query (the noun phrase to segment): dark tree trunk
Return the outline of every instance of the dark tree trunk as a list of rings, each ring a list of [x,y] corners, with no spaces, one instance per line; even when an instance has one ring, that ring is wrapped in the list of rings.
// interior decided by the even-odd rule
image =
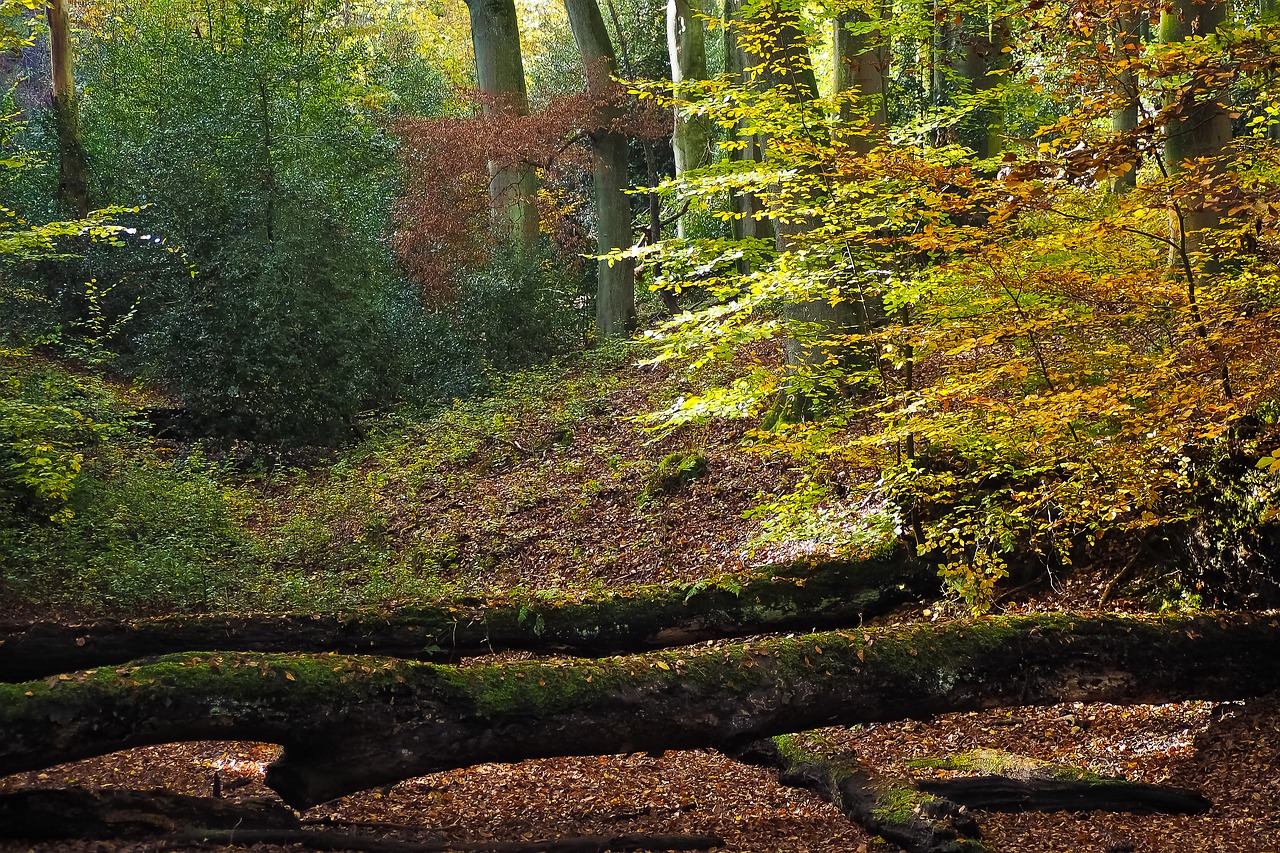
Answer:
[[[282,743],[286,751],[268,770],[267,784],[300,809],[355,791],[423,774],[486,762],[512,762],[531,758],[714,747],[731,750],[763,737],[831,725],[848,725],[1008,706],[1086,701],[1128,704],[1239,699],[1280,688],[1280,623],[1268,616],[1126,617],[1095,618],[1048,615],[805,635],[590,661],[551,660],[453,667],[368,657],[211,653],[176,655],[144,665],[105,669],[0,687],[0,776],[142,745],[196,739],[248,739]]]
[[[939,583],[932,567],[899,554],[892,558],[840,564],[780,566],[751,576],[721,579],[702,587],[654,586],[595,598],[550,601],[532,596],[476,606],[463,603],[333,615],[301,614],[167,617],[67,625],[47,622],[0,625],[0,681],[21,681],[74,670],[119,663],[175,651],[341,652],[439,661],[509,649],[529,649],[595,656],[637,651],[756,633],[848,627],[882,614],[915,597],[936,595]]]
[[[58,199],[65,213],[82,219],[89,211],[88,166],[80,130],[78,103],[73,72],[73,56],[70,37],[69,0],[48,0],[47,17],[50,33],[50,55],[52,74],[53,107],[59,158]]]

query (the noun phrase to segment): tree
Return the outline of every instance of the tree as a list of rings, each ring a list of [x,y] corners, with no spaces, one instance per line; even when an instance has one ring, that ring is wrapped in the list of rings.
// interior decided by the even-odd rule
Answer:
[[[15,773],[140,745],[186,740],[266,740],[284,744],[286,752],[269,768],[265,782],[296,808],[305,808],[351,792],[431,772],[486,762],[712,746],[731,751],[762,737],[831,725],[850,725],[1021,705],[1097,701],[1127,704],[1249,697],[1280,687],[1274,656],[1280,633],[1266,618],[1228,620],[1213,616],[1147,618],[1046,615],[825,633],[591,661],[543,660],[456,667],[360,656],[191,653],[27,683],[0,685],[0,774]]]
[[[602,258],[599,262],[596,304],[596,329],[601,338],[628,335],[635,325],[634,260],[616,255],[632,245],[632,216],[630,202],[626,192],[630,185],[627,169],[627,139],[618,126],[621,117],[620,90],[612,78],[617,72],[616,57],[597,0],[565,0],[565,6],[586,77],[587,92],[596,109],[595,128],[590,132],[598,250]],[[613,252],[614,258],[603,258]]]
[[[486,99],[483,105],[486,113],[508,113],[519,116],[528,114],[528,103],[515,0],[470,0],[469,6],[477,76],[480,90]],[[538,240],[539,222],[535,202],[536,178],[532,164],[525,162],[509,163],[490,161],[489,195],[495,222],[506,222],[504,229],[524,251],[532,248]]]
[[[675,91],[675,115],[672,142],[677,176],[706,165],[710,160],[712,153],[712,130],[709,117],[691,112],[679,96],[681,84],[706,80],[708,76],[705,43],[705,29],[696,3],[691,0],[667,0],[667,38],[670,57],[671,78]],[[680,237],[685,235],[685,222],[682,216],[677,222],[677,232]]]
[[[52,74],[53,108],[59,158],[58,181],[58,199],[65,212],[72,216],[82,218],[89,213],[89,170],[80,128],[79,103],[74,74],[74,57],[70,31],[69,0],[48,0],[47,13]]]

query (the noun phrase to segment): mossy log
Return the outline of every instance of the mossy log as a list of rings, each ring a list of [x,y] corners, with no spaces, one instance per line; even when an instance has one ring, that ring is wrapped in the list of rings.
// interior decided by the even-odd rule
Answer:
[[[0,839],[19,839],[28,840],[129,838],[169,834],[192,828],[232,829],[248,826],[264,829],[285,830],[300,828],[299,820],[292,811],[275,800],[250,800],[238,803],[227,800],[175,794],[163,789],[147,790],[94,790],[71,788],[67,789],[26,789],[0,795]]]
[[[809,790],[836,806],[854,823],[912,853],[989,853],[989,848],[981,842],[978,824],[967,811],[953,802],[919,790],[907,779],[895,779],[884,776],[851,756],[827,758],[805,751],[793,738],[783,736],[755,742],[733,756],[745,762],[777,769],[780,783]]]
[[[541,757],[716,747],[727,750],[764,737],[822,727],[931,716],[937,713],[1065,702],[1161,703],[1189,699],[1228,700],[1257,695],[1280,687],[1280,622],[1269,616],[1080,617],[1046,615],[823,633],[602,659],[495,662],[460,667],[363,656],[200,653],[177,655],[142,665],[102,669],[0,687],[0,774],[31,770],[133,746],[196,739],[273,741],[285,745],[284,754],[268,770],[267,783],[290,804],[301,809],[351,792],[423,774],[486,762],[509,762]]]
[[[916,780],[916,788],[972,808],[997,811],[1108,811],[1140,813],[1204,814],[1212,804],[1198,792],[1177,787],[1133,782],[1122,778],[1099,775],[1083,769],[993,750],[978,750],[942,758],[918,760],[910,763],[918,768],[968,772],[975,775]]]
[[[0,625],[0,681],[20,681],[180,651],[331,652],[379,655],[440,662],[501,649],[561,651],[588,656],[609,655],[750,634],[794,630],[804,631],[858,625],[922,594],[937,594],[938,582],[934,569],[900,552],[850,562],[776,567],[745,577],[724,576],[699,585],[652,585],[595,597],[550,596],[532,593],[486,602],[472,600],[428,606],[332,615],[303,614],[226,616],[205,615],[126,620],[107,620],[75,625],[46,622]]]

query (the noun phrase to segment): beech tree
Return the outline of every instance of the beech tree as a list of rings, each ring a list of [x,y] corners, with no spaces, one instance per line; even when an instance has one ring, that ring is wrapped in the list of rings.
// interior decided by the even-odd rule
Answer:
[[[596,111],[595,129],[590,132],[598,250],[602,258],[599,262],[596,307],[596,329],[601,337],[624,336],[635,328],[634,260],[619,254],[631,247],[633,236],[631,206],[626,191],[629,187],[627,141],[619,127],[621,91],[612,78],[617,72],[616,55],[596,0],[565,0],[565,6],[586,77],[587,90]]]
[[[52,78],[53,107],[59,158],[58,181],[58,198],[65,212],[80,219],[89,213],[89,181],[88,166],[80,130],[79,107],[74,74],[74,58],[70,30],[69,0],[48,0],[47,10]]]
[[[521,47],[518,18],[514,0],[468,0],[478,83],[481,93],[486,96],[483,106],[486,113],[507,112],[517,115],[527,115],[529,109]],[[527,251],[538,240],[539,220],[535,202],[536,180],[533,165],[527,162],[500,162],[490,160],[489,192],[494,222],[507,221],[505,229],[518,245]]]

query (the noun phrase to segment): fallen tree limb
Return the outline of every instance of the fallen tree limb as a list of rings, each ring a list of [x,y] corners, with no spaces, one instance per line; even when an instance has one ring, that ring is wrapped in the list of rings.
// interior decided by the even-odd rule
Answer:
[[[410,661],[330,655],[186,654],[138,666],[111,668],[0,687],[0,775],[44,767],[133,746],[194,739],[274,741],[286,748],[267,773],[267,783],[294,807],[304,808],[354,791],[459,766],[542,757],[717,747],[726,751],[763,737],[809,729],[1011,706],[1086,701],[1160,703],[1190,699],[1228,700],[1257,695],[1280,688],[1280,622],[1270,616],[1079,617],[1045,615],[806,635],[596,660],[548,660],[452,667]]]
[[[1110,811],[1140,813],[1203,814],[1211,809],[1211,803],[1198,792],[1176,787],[1133,782],[1120,778],[1103,776],[1084,770],[993,750],[978,750],[938,759],[926,759],[909,762],[912,766],[924,769],[975,772],[981,775],[934,779],[918,779],[915,784],[921,790],[973,808],[998,811]]]
[[[27,789],[0,795],[0,838],[30,840],[127,838],[170,833],[192,827],[231,829],[241,826],[277,829],[298,828],[299,821],[292,811],[274,800],[252,800],[240,802],[175,794],[162,789],[148,790],[103,789],[97,790],[71,789]]]
[[[747,763],[777,769],[782,784],[809,790],[836,806],[852,821],[874,836],[880,836],[911,853],[989,853],[989,848],[981,842],[978,824],[966,811],[954,803],[916,789],[908,779],[888,779],[852,756],[830,760],[807,752],[792,737],[759,740],[733,756]]]
[[[747,577],[723,577],[698,585],[653,585],[598,597],[556,599],[533,594],[485,602],[472,601],[325,616],[312,614],[200,615],[96,622],[74,625],[45,622],[0,625],[0,681],[20,681],[180,651],[339,652],[439,661],[501,649],[535,649],[593,656],[608,655],[758,633],[855,626],[923,593],[936,594],[938,582],[934,568],[899,553],[846,563],[775,567]]]
[[[259,844],[290,845],[300,844],[307,848],[328,851],[360,851],[364,853],[607,853],[611,851],[695,851],[712,849],[724,846],[724,840],[716,836],[626,834],[614,836],[591,836],[530,842],[439,842],[417,843],[335,832],[304,830],[283,831],[233,830],[188,831],[175,839],[180,842],[248,846]]]

